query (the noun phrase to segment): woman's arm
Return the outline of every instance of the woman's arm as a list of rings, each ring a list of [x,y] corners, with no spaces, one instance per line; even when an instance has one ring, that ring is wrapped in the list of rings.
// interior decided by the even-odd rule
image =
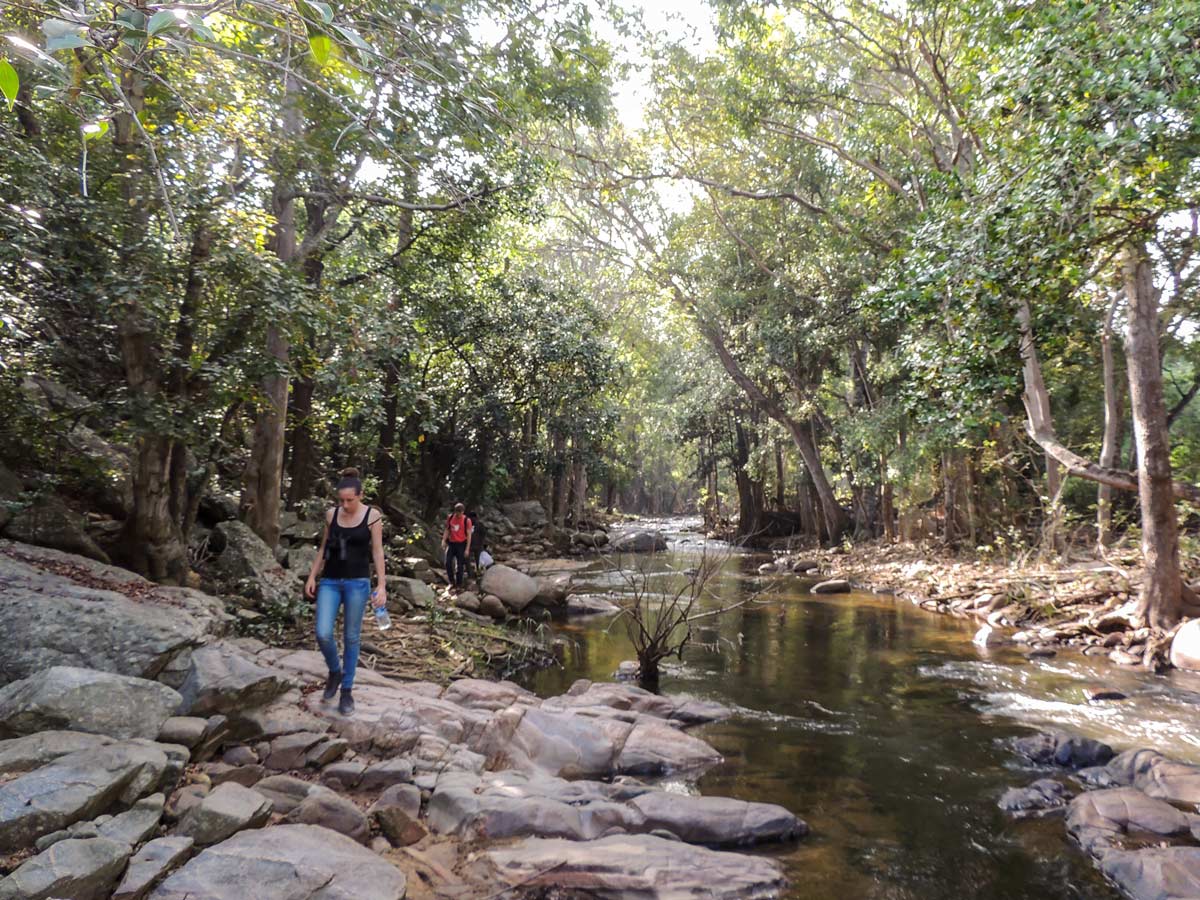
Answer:
[[[369,524],[372,543],[372,552],[375,569],[377,587],[374,596],[374,606],[378,607],[386,605],[387,600],[385,566],[385,559],[383,545],[382,512],[373,523]]]
[[[316,591],[316,579],[323,567],[325,559],[325,551],[332,518],[332,512],[327,512],[325,526],[317,555],[310,568],[310,572],[305,587],[305,593],[310,599],[315,597]]]

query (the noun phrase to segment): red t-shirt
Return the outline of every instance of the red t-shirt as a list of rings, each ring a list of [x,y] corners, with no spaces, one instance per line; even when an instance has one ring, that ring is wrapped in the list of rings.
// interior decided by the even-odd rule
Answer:
[[[469,538],[472,529],[472,525],[465,515],[452,515],[448,518],[447,527],[449,536],[448,540],[453,543],[466,542]]]

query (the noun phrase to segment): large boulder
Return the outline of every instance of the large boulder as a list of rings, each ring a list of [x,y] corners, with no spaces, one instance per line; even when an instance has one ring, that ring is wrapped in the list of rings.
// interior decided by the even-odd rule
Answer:
[[[550,609],[556,609],[565,605],[568,597],[571,576],[561,575],[559,576],[543,576],[534,578],[539,588],[532,602],[540,606]]]
[[[1184,623],[1176,633],[1171,643],[1170,654],[1170,660],[1171,664],[1181,669],[1196,671],[1200,671],[1200,617]]]
[[[1165,847],[1149,847],[1133,851],[1111,850],[1100,859],[1100,870],[1127,895],[1135,900],[1177,900],[1200,897],[1200,847],[1169,846]]]
[[[115,803],[130,804],[142,796],[160,789],[174,770],[165,745],[126,741],[68,754],[47,765],[0,785],[0,853],[29,846],[40,837],[102,813]]]
[[[0,541],[0,621],[4,622],[5,647],[0,656],[0,685],[27,677],[55,665],[77,666],[168,682],[169,673],[178,671],[177,685],[183,678],[192,649],[227,627],[223,601],[187,588],[162,588],[130,572],[62,552]]]
[[[651,835],[621,836],[585,841],[528,838],[512,846],[488,850],[480,859],[487,868],[482,874],[491,884],[539,896],[556,896],[555,889],[569,891],[571,895],[619,898],[668,898],[703,897],[707,900],[764,900],[781,896],[787,882],[777,862],[766,858],[710,850]]]
[[[189,809],[177,826],[177,833],[192,838],[200,846],[218,843],[247,828],[260,828],[265,824],[272,810],[272,802],[263,794],[233,782],[225,782],[216,787],[196,805]]]
[[[190,669],[179,691],[182,696],[182,712],[191,716],[204,716],[236,712],[265,705],[292,687],[292,680],[277,669],[265,667],[255,662],[251,656],[230,642],[223,641],[199,648],[192,653]]]
[[[370,837],[370,826],[365,814],[353,803],[326,787],[315,784],[301,802],[287,814],[286,821],[294,824],[317,825],[345,835],[360,844],[366,844]]]
[[[508,503],[501,506],[502,513],[516,528],[537,528],[544,527],[548,522],[548,517],[545,509],[539,501],[535,500]]]
[[[489,567],[484,574],[481,585],[483,591],[500,599],[507,609],[517,613],[521,612],[532,602],[539,592],[538,582],[530,576],[504,565],[497,564]]]
[[[101,837],[85,839],[69,839],[57,842],[43,852],[27,860],[10,875],[0,881],[0,900],[50,900],[54,898],[70,898],[74,900],[104,900],[109,897],[132,852],[130,844]]]
[[[253,900],[402,900],[406,888],[405,877],[398,869],[351,839],[321,827],[308,825],[283,825],[243,832],[216,846],[206,849],[168,877],[150,896],[150,900],[246,900],[251,885]]]
[[[616,552],[623,552],[636,553],[666,551],[667,543],[665,536],[660,531],[638,531],[616,537],[611,544],[611,549]]]
[[[1169,836],[1190,834],[1190,824],[1186,815],[1163,800],[1151,798],[1135,788],[1115,788],[1087,792],[1074,799],[1067,809],[1067,830],[1084,849],[1098,856],[1114,847],[1122,834],[1136,833]]]
[[[8,780],[15,775],[34,770],[63,756],[79,751],[96,749],[114,742],[110,738],[88,733],[51,730],[0,741],[0,782]]]
[[[110,558],[86,532],[86,521],[83,516],[73,511],[59,497],[47,496],[38,499],[30,504],[13,512],[3,530],[4,536],[13,540],[51,548],[78,555],[107,564]]]
[[[387,589],[390,600],[404,601],[409,607],[418,608],[432,607],[436,602],[436,595],[432,588],[422,579],[397,576],[388,576],[387,581]]]
[[[1149,749],[1132,749],[1124,752],[1111,759],[1100,773],[1096,773],[1092,780],[1098,786],[1132,786],[1152,797],[1174,803],[1200,806],[1200,767],[1173,760],[1156,751]]]
[[[245,523],[237,520],[219,523],[214,529],[214,534],[223,547],[212,564],[220,578],[233,589],[265,606],[284,604],[299,594],[299,580],[284,570],[272,549]]]
[[[75,667],[54,666],[43,672],[0,688],[0,737],[9,738],[46,730],[59,729],[98,734],[120,739],[131,738],[155,739],[164,721],[178,710],[181,700],[178,692],[156,681]]]

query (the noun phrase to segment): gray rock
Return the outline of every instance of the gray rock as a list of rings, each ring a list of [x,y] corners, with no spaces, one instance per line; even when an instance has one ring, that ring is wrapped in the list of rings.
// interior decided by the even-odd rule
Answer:
[[[413,777],[413,765],[411,761],[401,758],[395,758],[381,762],[369,765],[362,774],[357,785],[358,789],[366,791],[382,791],[395,785],[412,782]]]
[[[286,821],[293,824],[316,825],[343,834],[361,844],[366,844],[370,835],[369,823],[363,812],[353,803],[325,787],[314,785],[303,800],[287,814]]]
[[[538,590],[532,602],[547,609],[556,609],[565,605],[567,601],[570,580],[570,576],[559,576],[553,577],[541,576],[534,579],[538,586]]]
[[[534,894],[561,888],[585,896],[617,898],[668,898],[703,897],[707,900],[766,900],[780,897],[787,883],[777,862],[766,858],[714,851],[650,835],[606,837],[595,841],[580,842],[558,839],[526,839],[513,846],[486,851],[482,858],[490,867],[490,883]],[[670,872],[668,883],[663,874]]]
[[[208,724],[206,719],[193,716],[172,716],[165,720],[161,726],[158,738],[162,742],[179,744],[189,748],[193,748],[202,741],[208,731]]]
[[[573,595],[568,597],[565,611],[568,616],[610,615],[618,613],[621,609],[618,605],[599,596],[591,595]]]
[[[102,813],[115,803],[131,804],[146,793],[161,788],[172,765],[163,747],[150,743],[121,742],[68,754],[45,766],[0,785],[0,853],[30,846],[37,838]]]
[[[246,886],[253,885],[255,900],[403,900],[406,886],[404,876],[398,869],[347,837],[316,826],[282,825],[240,833],[219,845],[206,849],[167,878],[151,895],[151,900],[247,900]]]
[[[1099,783],[1135,787],[1150,796],[1174,803],[1200,805],[1200,767],[1175,761],[1153,750],[1145,749],[1134,749],[1122,753],[1111,759],[1104,768],[1104,778],[1094,779]]]
[[[517,613],[522,612],[537,596],[539,589],[537,581],[521,572],[504,565],[496,564],[487,569],[481,582],[481,587],[483,591],[500,599],[507,609]]]
[[[175,822],[181,819],[192,808],[200,803],[211,792],[211,785],[204,783],[191,783],[179,788],[170,795],[164,809],[164,817],[169,822]]]
[[[45,730],[60,729],[99,734],[115,738],[156,738],[164,721],[179,708],[180,694],[159,682],[89,669],[61,666],[54,666],[43,672],[0,688],[0,737],[9,738]]]
[[[236,766],[241,766],[254,765],[260,762],[258,755],[252,748],[244,745],[237,745],[226,750],[222,757],[222,761],[229,765]]]
[[[395,599],[405,602],[409,607],[422,608],[433,606],[436,602],[436,594],[430,586],[420,579],[395,576],[390,576],[387,580],[388,600]]]
[[[261,765],[256,764],[241,766],[232,766],[226,763],[215,763],[209,765],[205,770],[214,786],[227,782],[232,782],[247,787],[253,787],[265,777],[267,770]]]
[[[219,642],[195,650],[192,654],[190,669],[180,689],[183,700],[183,709],[188,715],[207,716],[263,706],[292,687],[291,679],[277,669],[265,667],[254,661],[248,654],[229,642]]]
[[[165,799],[163,793],[156,793],[138,801],[128,810],[112,817],[99,828],[99,836],[122,842],[136,847],[152,835],[157,828],[164,812]]]
[[[454,598],[454,603],[458,608],[477,613],[480,611],[480,598],[476,593],[469,591],[465,591]]]
[[[130,860],[123,878],[112,896],[112,900],[143,900],[155,885],[190,856],[194,845],[192,838],[181,836],[167,836],[151,841],[141,848]]]
[[[297,732],[272,739],[270,752],[263,762],[267,768],[277,771],[286,771],[304,768],[310,751],[326,739],[323,733]]]
[[[326,738],[311,748],[305,755],[305,766],[311,768],[321,768],[333,762],[346,753],[349,748],[349,744],[346,740],[339,738]]]
[[[228,781],[215,788],[195,806],[188,810],[179,823],[177,833],[194,839],[198,845],[205,846],[223,841],[243,829],[260,827],[265,824],[272,810],[272,802],[261,793]]]
[[[328,730],[329,722],[301,708],[301,694],[297,689],[286,693],[264,706],[230,712],[229,740],[247,741],[259,738],[273,739],[281,736],[299,732],[322,733]],[[322,662],[322,681],[325,672]],[[362,680],[361,670],[358,679]]]
[[[612,540],[611,545],[612,550],[619,553],[637,553],[665,551],[667,547],[665,536],[660,532],[639,531],[633,533],[622,535]]]
[[[1200,671],[1200,617],[1184,623],[1176,633],[1171,643],[1170,654],[1170,663],[1178,668],[1193,671]]]
[[[531,500],[502,504],[501,509],[504,516],[517,528],[544,527],[548,522],[548,517],[545,509],[539,501]]]
[[[1013,748],[1019,753],[1038,765],[1053,765],[1074,769],[1106,764],[1113,756],[1112,748],[1098,741],[1058,732],[1036,734],[1016,739]]]
[[[109,556],[87,535],[85,518],[72,510],[57,496],[41,497],[28,506],[13,512],[4,529],[4,535],[10,539],[55,549],[68,553],[77,554],[102,563],[110,563]]]
[[[687,843],[700,843],[713,846],[737,846],[793,840],[809,833],[807,824],[781,806],[764,803],[751,803],[730,798],[682,795],[652,790],[633,799],[629,803],[644,816],[643,831],[666,830]]]
[[[44,852],[27,860],[11,874],[0,882],[0,900],[48,900],[52,898],[70,898],[74,900],[103,900],[109,896],[133,850],[127,843],[99,837],[86,839],[70,839],[58,842]]]
[[[321,773],[321,782],[335,790],[350,790],[357,787],[367,767],[365,763],[357,760],[337,762],[325,767]]]
[[[380,828],[394,846],[407,846],[420,840],[428,833],[426,827],[418,820],[421,806],[421,791],[413,784],[398,784],[387,789],[378,798],[369,810],[370,817],[377,822]]]
[[[504,619],[508,615],[508,611],[501,600],[493,594],[486,594],[480,598],[480,613],[489,616],[493,619]]]
[[[849,593],[852,589],[849,581],[842,579],[831,579],[814,585],[811,589],[811,593],[816,594],[832,594]]]
[[[0,541],[0,621],[4,621],[5,649],[0,656],[0,684],[26,678],[55,665],[78,666],[156,680],[181,659],[185,665],[192,648],[225,627],[224,601],[192,590],[159,587],[127,571],[68,554]],[[138,592],[136,601],[114,588]],[[62,573],[80,571],[78,582]],[[100,589],[97,584],[113,584],[114,590]]]
[[[317,559],[318,548],[310,546],[295,546],[287,550],[286,563],[288,570],[307,579],[313,563]]]
[[[274,812],[282,814],[288,813],[301,803],[308,794],[313,785],[309,782],[287,775],[274,775],[263,779],[254,786],[254,790],[271,800]]]
[[[1190,824],[1184,813],[1162,800],[1152,798],[1133,788],[1114,788],[1087,792],[1071,801],[1067,813],[1067,830],[1090,854],[1099,855],[1116,846],[1119,836],[1133,832],[1138,832],[1166,836],[1190,834]]]
[[[105,736],[71,731],[50,730],[7,740],[0,741],[0,781],[6,780],[12,776],[33,770],[70,753],[98,748],[114,742]]]
[[[1113,850],[1104,854],[1100,861],[1101,872],[1134,900],[1183,900],[1200,897],[1200,847],[1174,847],[1153,847],[1132,851]]]
[[[1062,809],[1070,798],[1070,794],[1062,783],[1051,779],[1039,779],[1026,787],[1008,789],[1001,797],[998,804],[1001,809],[1016,814],[1036,815]]]
[[[237,591],[265,606],[270,606],[286,601],[299,593],[300,580],[285,571],[276,558],[275,554],[249,526],[239,521],[227,521],[217,525],[213,531],[225,545],[212,564],[223,581]]]

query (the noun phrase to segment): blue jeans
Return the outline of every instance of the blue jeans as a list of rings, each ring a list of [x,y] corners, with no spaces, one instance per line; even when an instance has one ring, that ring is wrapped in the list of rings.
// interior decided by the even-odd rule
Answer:
[[[341,689],[347,691],[352,689],[360,648],[360,635],[365,612],[371,590],[369,578],[341,579],[322,578],[319,584],[317,595],[315,628],[317,641],[331,673],[342,671]],[[334,629],[339,607],[345,606],[343,621],[344,661],[339,665]]]

